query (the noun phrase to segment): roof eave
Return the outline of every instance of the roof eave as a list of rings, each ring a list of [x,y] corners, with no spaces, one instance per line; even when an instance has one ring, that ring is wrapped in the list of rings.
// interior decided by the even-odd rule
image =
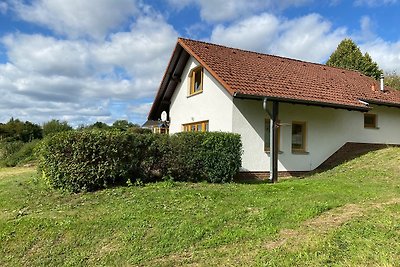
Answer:
[[[316,101],[312,101],[299,99],[286,98],[269,96],[257,95],[246,94],[238,93],[234,93],[234,98],[245,99],[262,100],[266,98],[273,101],[296,104],[325,107],[339,109],[343,109],[364,112],[368,111],[371,109],[368,107],[364,107],[360,106],[350,105],[334,103]]]
[[[369,103],[370,104],[382,106],[393,107],[400,108],[400,103],[397,103],[382,101],[370,99],[359,99],[361,100]]]

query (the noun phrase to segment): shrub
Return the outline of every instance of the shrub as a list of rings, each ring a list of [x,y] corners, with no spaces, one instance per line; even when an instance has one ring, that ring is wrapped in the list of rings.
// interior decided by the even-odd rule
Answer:
[[[17,152],[21,149],[24,144],[22,141],[8,141],[8,140],[0,143],[0,160],[4,160],[6,159],[13,154]]]
[[[239,135],[228,133],[181,133],[170,136],[155,134],[137,134],[128,132],[87,130],[87,131],[64,132],[46,138],[42,143],[39,160],[39,169],[43,175],[53,187],[75,192],[80,191],[90,191],[118,184],[126,183],[129,178],[131,183],[138,181],[143,182],[155,181],[164,178],[170,180],[195,182],[204,180],[212,183],[232,181],[234,175],[238,172],[241,165],[241,143]]]
[[[238,172],[241,165],[242,144],[241,144],[240,135],[231,133],[213,132],[202,133],[196,132],[183,132],[171,136],[171,150],[169,171],[173,178],[180,181],[190,181],[195,182],[203,180],[214,183],[225,182],[229,182],[233,180],[233,176]]]
[[[136,135],[113,131],[73,131],[59,133],[44,140],[40,151],[39,164],[39,169],[43,175],[53,187],[75,192],[80,191],[91,191],[126,182],[129,177],[134,177],[136,173],[139,173],[139,144]]]
[[[39,140],[35,140],[28,143],[22,143],[22,145],[20,145],[18,141],[17,143],[19,144],[14,144],[15,148],[19,148],[6,156],[1,162],[0,164],[9,167],[13,167],[15,166],[24,164],[35,161],[37,159],[36,154],[36,149],[40,141]],[[12,143],[9,143],[8,146],[12,145]]]
[[[140,152],[139,159],[140,164],[136,178],[140,179],[145,182],[147,182],[159,180],[168,174],[168,172],[171,150],[170,140],[168,135],[154,134],[141,134],[137,136],[139,147]]]

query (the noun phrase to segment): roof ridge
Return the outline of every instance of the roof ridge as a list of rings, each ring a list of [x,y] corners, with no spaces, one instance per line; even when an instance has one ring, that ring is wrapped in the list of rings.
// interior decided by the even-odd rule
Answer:
[[[302,63],[310,64],[319,66],[324,67],[340,70],[348,72],[353,73],[353,72],[367,77],[367,76],[357,70],[351,70],[340,67],[330,66],[325,64],[297,59],[276,55],[258,52],[239,48],[235,47],[231,47],[226,45],[218,44],[204,41],[191,39],[189,38],[178,37],[178,40],[188,41],[200,43],[207,45],[211,45],[223,48],[232,49],[243,52],[247,53],[260,55],[272,57],[280,59],[284,59],[297,62]]]

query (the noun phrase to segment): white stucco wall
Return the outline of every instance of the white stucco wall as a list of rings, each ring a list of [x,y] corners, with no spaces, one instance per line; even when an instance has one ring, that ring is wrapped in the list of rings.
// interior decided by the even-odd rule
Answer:
[[[191,70],[200,64],[195,59],[191,57],[188,62],[182,74],[181,81],[178,85],[171,99],[170,112],[170,133],[182,132],[182,124],[208,120],[209,122],[209,131],[221,131],[232,132],[232,115],[233,105],[232,98],[222,86],[204,69],[203,84],[203,92],[195,95],[189,96],[189,91],[190,79],[188,76]]]
[[[343,145],[347,142],[354,142],[400,144],[400,120],[400,108],[374,107],[370,113],[377,114],[377,123],[378,129],[364,129],[364,115],[360,112],[337,109],[280,103],[279,118],[282,125],[280,131],[280,149],[278,171],[308,171],[316,168]],[[269,153],[264,152],[264,123],[266,115],[262,107],[261,101],[234,99],[235,106],[233,113],[233,132],[241,134],[244,150],[242,166],[244,171],[270,171]],[[294,121],[306,122],[306,154],[296,154],[291,152],[291,123]]]

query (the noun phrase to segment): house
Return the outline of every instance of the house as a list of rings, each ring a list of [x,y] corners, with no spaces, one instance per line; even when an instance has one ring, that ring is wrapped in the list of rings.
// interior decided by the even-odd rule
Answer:
[[[149,120],[158,120],[162,111],[168,111],[169,134],[184,131],[222,131],[240,133],[243,143],[242,172],[266,175],[276,167],[279,172],[304,172],[314,170],[347,143],[384,144],[400,144],[400,92],[383,85],[383,81],[376,81],[358,72],[276,56],[247,51],[188,39],[179,38],[168,65],[148,117]]]

